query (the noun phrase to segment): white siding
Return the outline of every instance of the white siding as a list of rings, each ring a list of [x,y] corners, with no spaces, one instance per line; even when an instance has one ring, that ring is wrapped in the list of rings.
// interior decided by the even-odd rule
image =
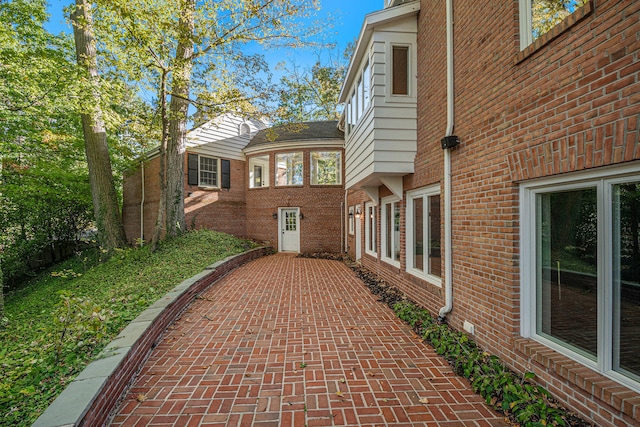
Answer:
[[[248,143],[251,136],[255,134],[258,130],[266,128],[265,124],[257,120],[246,120],[241,117],[230,114],[226,114],[216,119],[212,120],[201,126],[187,133],[187,147],[189,151],[207,156],[221,158],[237,160],[246,160],[242,150]],[[250,130],[248,134],[240,135],[241,127],[244,124],[248,125]]]
[[[345,188],[361,187],[367,185],[380,185],[380,176],[405,175],[414,172],[414,162],[417,149],[417,80],[416,76],[417,20],[414,15],[406,19],[394,21],[376,28],[371,35],[366,51],[358,67],[353,67],[351,71],[358,72],[369,59],[372,79],[371,88],[371,105],[357,124],[345,138]],[[410,45],[409,62],[409,95],[395,96],[391,94],[391,50],[394,45]],[[353,78],[347,93],[351,93],[358,78]]]

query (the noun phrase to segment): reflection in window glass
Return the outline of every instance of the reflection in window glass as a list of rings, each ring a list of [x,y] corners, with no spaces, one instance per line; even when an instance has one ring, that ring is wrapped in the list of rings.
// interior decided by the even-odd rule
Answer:
[[[550,0],[531,0],[531,12],[532,34],[534,40],[546,33],[580,7],[586,4],[588,0],[548,1]]]
[[[537,253],[537,296],[538,304],[537,327],[538,334],[564,343],[580,353],[595,358],[597,351],[598,292],[597,273],[597,208],[595,187],[578,190],[538,194],[537,234],[539,241]]]
[[[429,206],[429,268],[429,273],[436,276],[441,277],[441,227],[440,204],[440,195],[428,196]]]
[[[341,152],[337,151],[330,151],[326,152],[311,152],[311,184],[316,185],[341,185],[341,173],[342,169],[341,158]]]
[[[302,152],[295,152],[293,153],[282,153],[276,154],[276,185],[280,186],[303,185],[303,169]]]
[[[640,381],[640,229],[640,182],[625,184],[613,185],[613,227],[614,231],[613,246],[613,260],[614,328],[614,368]]]
[[[269,184],[268,178],[269,174],[269,168],[268,166],[269,162],[269,158],[268,154],[263,156],[258,156],[250,158],[249,163],[249,188],[256,188],[267,187]]]
[[[413,254],[413,267],[420,271],[424,271],[424,216],[423,197],[413,199],[414,212],[413,225],[414,229]]]

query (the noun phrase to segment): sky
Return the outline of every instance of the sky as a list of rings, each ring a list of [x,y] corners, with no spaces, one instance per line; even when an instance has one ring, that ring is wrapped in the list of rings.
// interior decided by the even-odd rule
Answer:
[[[332,16],[335,21],[334,27],[330,31],[329,41],[336,43],[338,52],[342,53],[349,42],[353,41],[358,37],[365,15],[371,12],[382,9],[384,5],[384,0],[359,0],[355,1],[343,0],[321,0],[321,9],[318,17],[322,19],[327,16]],[[284,59],[299,66],[312,65],[317,57],[317,52],[298,49],[290,52],[266,52],[267,60],[271,62],[278,62]],[[61,31],[71,33],[71,28],[65,21],[63,14],[63,8],[71,4],[73,0],[49,0],[49,6],[48,10],[51,16],[47,28],[50,32],[57,33]]]

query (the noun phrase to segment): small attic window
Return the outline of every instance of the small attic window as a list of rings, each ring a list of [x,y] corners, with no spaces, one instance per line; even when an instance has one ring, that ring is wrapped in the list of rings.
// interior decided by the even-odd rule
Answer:
[[[239,130],[239,134],[240,136],[247,135],[250,133],[250,127],[248,124],[244,123],[240,125]]]

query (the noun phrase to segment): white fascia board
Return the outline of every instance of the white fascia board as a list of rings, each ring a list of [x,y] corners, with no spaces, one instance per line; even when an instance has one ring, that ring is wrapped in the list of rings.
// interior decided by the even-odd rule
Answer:
[[[356,48],[352,56],[346,76],[340,92],[339,103],[343,103],[347,101],[350,88],[359,72],[359,66],[367,50],[371,36],[375,28],[381,25],[388,24],[394,21],[417,15],[420,10],[420,1],[415,1],[393,7],[370,13],[365,18],[357,43]]]
[[[340,149],[344,149],[344,140],[340,139],[329,139],[325,140],[319,139],[311,143],[307,140],[298,140],[283,142],[276,142],[269,144],[260,145],[243,150],[245,156],[269,152],[297,149],[317,149],[321,148]]]

